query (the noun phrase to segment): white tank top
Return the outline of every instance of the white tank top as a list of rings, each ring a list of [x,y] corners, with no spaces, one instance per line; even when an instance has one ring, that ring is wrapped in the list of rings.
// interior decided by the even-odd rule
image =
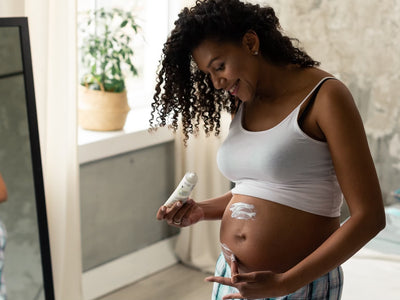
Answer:
[[[251,196],[282,204],[297,209],[319,215],[330,217],[339,217],[343,198],[341,190],[337,180],[327,143],[313,139],[301,130],[298,123],[298,119],[300,107],[327,78],[323,78],[314,88],[288,116],[273,128],[262,131],[248,131],[242,127],[242,117],[243,105],[241,105],[230,125],[228,136],[219,149],[217,156],[217,162],[220,172],[235,184],[232,193]]]

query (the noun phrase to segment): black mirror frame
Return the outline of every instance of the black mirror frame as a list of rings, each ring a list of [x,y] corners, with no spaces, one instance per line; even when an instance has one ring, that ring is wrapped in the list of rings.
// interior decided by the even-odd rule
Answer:
[[[47,300],[55,300],[52,268],[48,227],[43,176],[41,154],[38,128],[35,93],[33,77],[31,53],[28,23],[27,17],[12,17],[10,18],[0,18],[0,27],[19,27],[21,51],[24,79],[26,102],[31,152],[35,194],[37,218],[39,231],[40,250],[41,252],[43,281],[45,298]]]

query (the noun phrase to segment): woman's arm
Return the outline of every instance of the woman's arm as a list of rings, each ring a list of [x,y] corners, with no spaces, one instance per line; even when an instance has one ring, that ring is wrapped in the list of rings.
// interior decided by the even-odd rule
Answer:
[[[182,227],[191,225],[196,223],[202,220],[216,220],[221,219],[225,209],[232,197],[231,191],[221,196],[199,202],[195,202],[193,199],[189,199],[186,203],[176,202],[172,207],[161,206],[157,213],[157,220],[166,220],[168,224],[178,227]]]
[[[1,174],[0,175],[0,202],[3,202],[7,200],[8,195],[6,186]]]
[[[226,208],[232,197],[232,193],[229,191],[223,195],[218,197],[203,201],[198,203],[198,204],[204,212],[204,220],[217,220],[221,219]]]
[[[283,278],[287,280],[293,291],[303,286],[307,283],[323,275],[344,262],[352,256],[381,230],[385,227],[385,215],[380,187],[361,118],[351,95],[347,88],[340,81],[329,81],[320,92],[319,98],[315,105],[317,120],[317,124],[324,134],[328,143],[337,177],[350,211],[350,218],[317,249],[297,265],[285,273]]]
[[[276,274],[269,271],[262,271],[243,274],[237,273],[236,262],[232,262],[232,278],[227,278],[210,276],[207,280],[237,287],[241,294],[224,295],[224,299],[275,297],[290,294],[314,280],[322,276],[343,263],[353,255],[380,231],[385,227],[385,217],[383,203],[378,179],[368,145],[361,118],[350,93],[342,83],[333,80],[325,83],[319,93],[318,98],[313,107],[316,125],[320,127],[327,140],[338,180],[350,210],[351,217],[311,254],[289,270],[281,274]]]

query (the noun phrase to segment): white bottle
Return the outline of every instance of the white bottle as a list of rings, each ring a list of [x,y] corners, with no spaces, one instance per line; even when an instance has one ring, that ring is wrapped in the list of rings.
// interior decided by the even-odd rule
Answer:
[[[197,182],[198,178],[195,172],[187,172],[175,190],[164,204],[164,206],[172,206],[175,202],[180,201],[183,203],[185,203],[190,195]]]

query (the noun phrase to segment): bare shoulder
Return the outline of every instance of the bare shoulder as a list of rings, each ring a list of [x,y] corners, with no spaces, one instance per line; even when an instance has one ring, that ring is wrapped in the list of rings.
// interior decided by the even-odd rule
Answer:
[[[341,125],[339,128],[348,125],[362,122],[359,112],[351,92],[345,84],[339,80],[329,80],[324,83],[319,92],[318,97],[318,101],[316,102],[317,114],[317,121],[321,128],[324,132],[331,127]]]
[[[338,79],[332,78],[331,80],[327,80],[323,85],[321,89],[321,93],[324,97],[323,98],[328,102],[324,104],[329,104],[329,102],[332,102],[332,104],[338,103],[338,105],[341,101],[349,101],[354,103],[354,101],[351,93],[347,86],[341,81]]]
[[[317,122],[324,134],[328,144],[336,174],[343,193],[352,213],[366,211],[370,211],[377,212],[382,211],[382,197],[379,183],[364,127],[363,122],[355,102],[351,93],[344,83],[338,80],[328,80],[322,87],[318,96],[319,100],[315,103],[318,109],[317,118]]]
[[[358,127],[362,126],[362,122],[356,104],[350,91],[344,83],[325,71],[317,69],[313,69],[309,71],[310,83],[307,88],[309,90],[324,79],[331,77],[331,79],[324,81],[319,90],[310,112],[309,122],[304,122],[304,130],[311,135],[313,134],[316,138],[322,141],[332,142],[333,137],[337,137],[339,133],[346,133],[348,127],[353,125],[351,124],[358,124]],[[336,143],[339,139],[335,139]]]
[[[318,125],[325,136],[331,152],[332,157],[337,167],[342,166],[349,173],[348,167],[352,166],[353,170],[357,160],[361,171],[364,165],[370,164],[372,169],[371,158],[363,122],[355,102],[351,93],[344,83],[338,80],[328,80],[321,88],[318,101],[316,102],[317,112],[316,116]]]
[[[308,83],[305,90],[309,90],[310,88],[315,86],[315,84],[321,81],[325,78],[331,78],[325,81],[320,87],[315,105],[318,109],[318,113],[323,113],[329,111],[335,107],[338,109],[344,108],[348,106],[356,108],[354,100],[352,95],[350,91],[346,85],[340,80],[336,78],[331,74],[323,70],[317,68],[313,68],[306,71],[306,77],[308,77]]]

